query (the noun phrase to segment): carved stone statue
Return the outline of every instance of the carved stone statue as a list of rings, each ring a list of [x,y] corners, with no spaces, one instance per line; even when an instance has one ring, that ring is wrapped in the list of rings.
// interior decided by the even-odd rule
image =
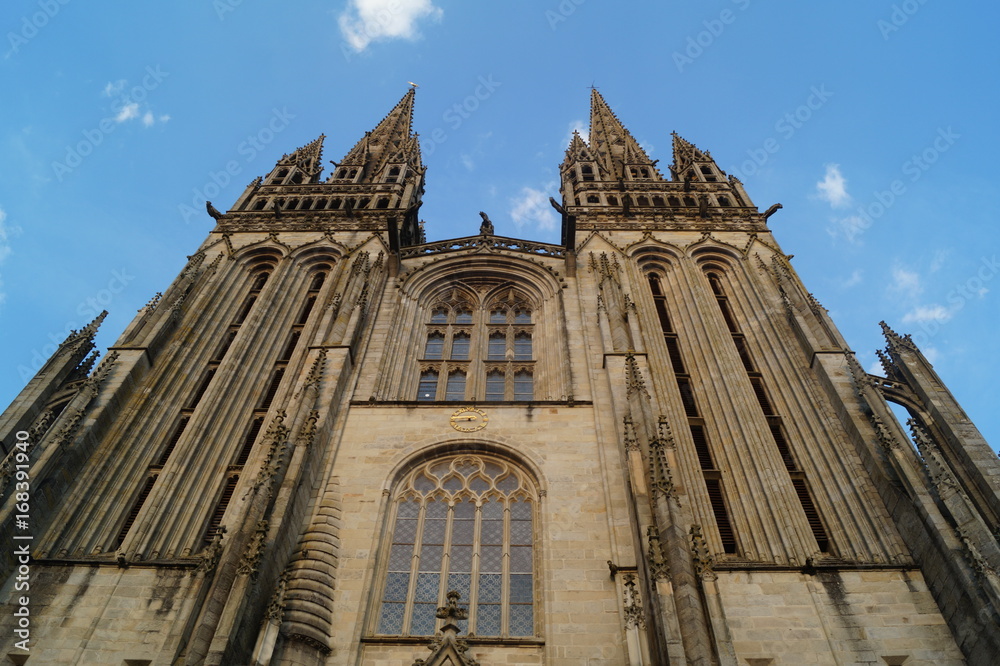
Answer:
[[[480,211],[479,213],[483,221],[480,228],[480,235],[494,235],[494,227],[491,221],[488,216],[485,212]]]

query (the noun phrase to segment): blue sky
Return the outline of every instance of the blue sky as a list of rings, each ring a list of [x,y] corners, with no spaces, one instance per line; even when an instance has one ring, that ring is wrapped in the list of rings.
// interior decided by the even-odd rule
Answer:
[[[996,87],[1000,50],[994,32],[1000,12],[996,5],[925,0],[806,3],[735,0],[611,3],[594,0],[463,2],[452,0],[307,0],[284,4],[230,0],[172,3],[118,3],[105,7],[74,0],[37,0],[5,4],[1,67],[5,87],[0,123],[0,320],[6,362],[0,366],[0,402],[7,404],[70,328],[78,328],[103,307],[111,311],[98,345],[110,345],[140,306],[168,285],[213,225],[202,209],[205,197],[224,211],[253,178],[269,170],[278,157],[326,133],[326,159],[337,160],[401,98],[410,80],[419,84],[415,120],[428,170],[423,216],[430,240],[475,234],[484,209],[503,235],[558,242],[557,222],[546,198],[558,195],[557,170],[573,128],[586,128],[590,86],[595,85],[651,156],[669,164],[671,130],[711,152],[722,168],[739,176],[761,211],[777,201],[785,206],[769,223],[807,286],[827,308],[866,368],[874,368],[880,319],[914,336],[988,440],[1000,444],[1000,418],[994,405],[1000,261],[998,218]]]

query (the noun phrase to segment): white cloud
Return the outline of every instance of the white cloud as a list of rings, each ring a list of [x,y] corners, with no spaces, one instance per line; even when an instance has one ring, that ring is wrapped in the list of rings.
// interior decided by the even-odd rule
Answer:
[[[572,139],[573,132],[576,132],[580,134],[584,141],[589,143],[589,131],[587,123],[582,119],[578,119],[569,123],[567,134],[564,144],[568,145]]]
[[[892,273],[892,281],[889,286],[889,291],[907,299],[912,299],[919,295],[923,290],[919,274],[898,266],[893,268]]]
[[[123,105],[113,117],[114,121],[119,124],[135,119],[139,119],[145,127],[152,127],[157,121],[164,123],[170,120],[170,116],[165,114],[157,116],[148,108],[142,111],[139,103],[130,101],[130,97],[126,93],[115,102]],[[106,97],[115,97],[122,92],[127,84],[126,80],[122,79],[115,82],[107,82],[101,94]]]
[[[850,204],[851,198],[846,189],[846,181],[839,169],[839,165],[835,164],[827,164],[824,179],[816,184],[818,195],[820,199],[828,202],[832,207],[837,208],[843,207]]]
[[[519,197],[511,198],[511,205],[510,214],[516,226],[519,230],[529,223],[533,224],[540,230],[551,230],[556,228],[558,220],[548,201],[548,195],[543,191],[528,187],[523,187]]]
[[[12,231],[7,227],[6,223],[7,213],[0,207],[0,264],[11,254],[11,248],[9,244],[9,239]]]
[[[463,153],[461,156],[461,160],[464,167],[469,171],[473,171],[476,165],[471,155]]]
[[[440,20],[443,15],[443,10],[434,6],[433,0],[349,0],[348,5],[338,18],[338,23],[344,39],[358,52],[365,50],[371,42],[399,38],[413,40],[420,37],[416,22],[421,19]]]
[[[122,79],[115,82],[108,82],[102,92],[103,96],[108,97],[112,97],[120,93],[124,88],[127,82],[126,80]]]
[[[12,254],[12,249],[9,241],[11,237],[17,235],[20,231],[20,227],[11,227],[6,224],[7,213],[0,207],[0,265]],[[4,283],[1,275],[0,278],[0,304],[4,303],[7,296],[4,290]]]
[[[835,238],[841,236],[851,243],[859,246],[862,243],[858,239],[863,232],[871,225],[860,217],[855,215],[833,220],[833,225],[827,228],[827,232],[830,236]]]
[[[885,372],[884,368],[882,366],[880,361],[877,358],[869,367],[866,371],[870,374],[878,376],[884,376]]]
[[[935,252],[929,270],[932,272],[936,272],[945,265],[948,259],[952,253],[952,249],[940,249]]]
[[[928,346],[921,346],[921,352],[925,357],[932,365],[938,361],[940,357],[940,353],[938,349],[934,347]]]
[[[139,117],[139,104],[134,102],[125,105],[114,118],[115,122],[120,123]]]
[[[939,304],[927,305],[916,306],[902,317],[902,323],[922,323],[934,321],[941,323],[945,322],[951,319],[954,313],[950,310]]]
[[[842,288],[849,288],[855,286],[859,284],[863,281],[863,270],[859,269],[855,269],[852,273],[850,277],[842,282],[841,285]]]

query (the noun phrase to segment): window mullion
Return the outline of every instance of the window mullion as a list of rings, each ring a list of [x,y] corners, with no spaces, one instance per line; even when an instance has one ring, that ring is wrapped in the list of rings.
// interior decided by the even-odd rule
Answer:
[[[504,506],[503,518],[502,539],[501,582],[501,614],[500,633],[501,637],[509,636],[510,581],[510,516],[509,499],[506,501],[498,499]]]
[[[416,592],[418,573],[419,575],[419,552],[422,547],[423,530],[426,507],[425,501],[421,501],[421,507],[418,515],[416,533],[414,537],[414,546],[410,566],[410,578],[407,593],[406,602],[402,624],[401,635],[409,635]]]
[[[442,553],[442,559],[439,584],[439,590],[438,603],[440,607],[446,605],[446,597],[448,590],[450,570],[451,568],[451,549],[454,520],[454,504],[450,504],[446,516],[446,521],[444,541]],[[435,625],[435,633],[438,631],[440,622]]]
[[[481,529],[482,519],[481,502],[476,504],[474,524],[473,543],[473,553],[471,571],[469,607],[469,616],[468,633],[474,633],[476,630],[479,580],[481,540]]]

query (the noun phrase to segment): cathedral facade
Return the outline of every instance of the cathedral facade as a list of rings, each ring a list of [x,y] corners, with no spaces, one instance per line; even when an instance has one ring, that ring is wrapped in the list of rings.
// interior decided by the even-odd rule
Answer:
[[[412,126],[412,90],[325,175],[322,137],[282,158],[224,213],[207,204],[215,226],[171,286],[145,306],[101,360],[92,348],[100,318],[65,341],[0,418],[3,455],[0,525],[4,546],[0,656],[15,664],[376,666],[535,664],[562,665],[992,664],[1000,660],[1000,462],[912,340],[884,325],[883,377],[865,372],[819,302],[806,290],[766,225],[779,205],[759,213],[738,179],[722,172],[709,154],[674,134],[672,165],[663,173],[594,90],[588,138],[574,134],[561,167],[561,244],[498,237],[487,214],[463,238],[427,242],[419,217],[425,170]],[[904,429],[886,402],[903,405],[913,417]]]

